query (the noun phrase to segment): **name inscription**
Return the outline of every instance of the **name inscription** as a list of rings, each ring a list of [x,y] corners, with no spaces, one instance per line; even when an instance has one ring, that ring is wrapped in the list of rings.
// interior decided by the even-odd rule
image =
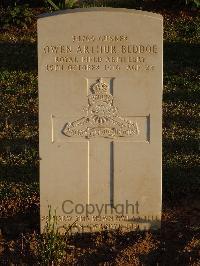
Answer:
[[[156,66],[152,62],[153,58],[158,55],[159,51],[158,46],[153,43],[131,43],[125,33],[120,35],[104,35],[100,36],[90,35],[73,35],[67,44],[47,44],[42,47],[42,54],[45,59],[44,67],[45,71],[49,72],[72,71],[107,71],[105,72],[114,71],[133,71],[137,72],[146,71],[150,72],[155,70]]]

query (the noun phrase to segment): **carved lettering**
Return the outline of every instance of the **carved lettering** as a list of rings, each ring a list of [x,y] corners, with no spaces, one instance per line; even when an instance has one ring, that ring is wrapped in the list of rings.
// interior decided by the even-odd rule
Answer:
[[[91,54],[89,53],[94,54],[94,53],[101,54],[107,54],[112,53],[110,54],[117,53],[116,46],[109,45],[99,46],[100,45],[94,46],[89,46],[85,45],[81,46],[79,45],[77,48],[76,53],[79,54]]]
[[[52,54],[65,53],[71,53],[72,51],[72,47],[67,45],[68,46],[61,45],[55,46],[57,45],[48,45],[44,47],[44,53],[47,54],[54,53]]]
[[[155,45],[122,45],[121,50],[121,51],[123,54],[126,53],[139,53],[156,54],[157,52],[157,46]]]

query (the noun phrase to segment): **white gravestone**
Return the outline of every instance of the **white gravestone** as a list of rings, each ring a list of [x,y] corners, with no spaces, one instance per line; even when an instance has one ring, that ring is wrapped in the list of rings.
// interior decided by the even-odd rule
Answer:
[[[162,16],[153,13],[131,10],[104,8],[92,8],[60,12],[50,15],[43,15],[38,21],[38,36],[39,100],[40,110],[39,114],[40,160],[41,228],[43,228],[48,217],[48,205],[56,213],[59,229],[73,225],[72,231],[85,232],[120,228],[127,230],[159,228],[161,219],[161,206],[162,124]]]

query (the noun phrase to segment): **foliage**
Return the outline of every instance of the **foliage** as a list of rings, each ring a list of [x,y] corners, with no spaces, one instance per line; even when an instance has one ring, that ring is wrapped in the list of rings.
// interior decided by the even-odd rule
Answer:
[[[55,10],[66,9],[66,8],[85,7],[113,7],[130,8],[134,8],[138,7],[142,5],[143,0],[84,0],[80,1],[76,0],[45,0],[49,5],[49,6]]]
[[[29,184],[25,184],[24,182],[12,182],[8,180],[6,181],[1,181],[0,184],[0,218],[11,217],[15,216],[17,212],[18,214],[19,212],[22,216],[25,214],[27,210],[30,210],[30,206],[35,207],[33,208],[38,209],[39,203],[39,195],[38,190],[39,188],[38,183],[34,182],[29,182]]]
[[[177,41],[198,44],[200,39],[200,17],[198,16],[190,17],[184,16],[181,20],[175,16],[174,15],[173,21],[170,16],[165,16],[164,21],[164,25],[165,29],[164,34],[164,38],[166,41],[175,42],[179,42]],[[188,49],[186,45],[185,46],[185,51]]]
[[[45,0],[46,4],[49,4],[50,8],[53,8],[55,10],[65,9],[77,7],[77,0],[56,0],[58,1],[54,0]]]
[[[185,4],[188,5],[192,5],[197,7],[198,9],[200,6],[200,0],[185,0]]]
[[[181,8],[179,9],[186,8],[190,9],[193,8],[199,8],[200,6],[200,0],[165,0],[167,1],[159,0],[0,0],[0,6],[6,7],[11,6],[17,5],[18,6],[26,4],[28,4],[32,7],[37,7],[44,6],[44,5],[51,9],[56,10],[72,8],[79,7],[111,7],[134,8],[140,8],[144,9],[150,5],[151,6],[158,6],[161,8],[166,8],[166,7],[170,9],[177,8]]]
[[[65,258],[67,245],[67,231],[64,236],[60,234],[57,227],[57,221],[56,210],[53,216],[52,211],[50,206],[49,205],[49,210],[48,219],[44,228],[44,231],[39,241],[38,242],[38,254],[41,265],[61,265],[61,264]]]
[[[11,26],[15,26],[27,28],[30,23],[32,22],[33,18],[33,14],[31,10],[28,6],[27,4],[23,5],[17,5],[16,2],[14,6],[9,6],[8,8],[4,10],[2,8],[1,13],[1,25],[3,28],[7,28]]]
[[[144,5],[146,3],[156,4],[158,6],[162,7],[166,7],[170,9],[179,8],[177,9],[188,8],[194,7],[199,8],[200,6],[200,0],[168,0],[162,1],[164,0],[143,0]]]
[[[0,0],[0,6],[1,6],[5,8],[9,6],[20,5],[28,4],[31,7],[38,7],[42,6],[43,2],[43,0]]]
[[[192,19],[189,24],[187,20],[183,20],[182,22],[177,24],[176,30],[178,31],[178,35],[183,38],[185,39],[186,38],[191,40],[196,37],[196,40],[200,40],[200,18],[195,18],[197,19]]]
[[[91,6],[98,7],[107,7],[124,8],[136,8],[141,6],[143,1],[144,0],[98,0],[90,1],[92,0],[86,1],[88,0],[85,0],[81,1],[81,6],[84,7],[93,7]]]

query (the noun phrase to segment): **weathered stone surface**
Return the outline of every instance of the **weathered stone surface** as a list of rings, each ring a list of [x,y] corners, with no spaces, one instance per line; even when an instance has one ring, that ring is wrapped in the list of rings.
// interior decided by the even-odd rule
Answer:
[[[74,231],[92,231],[121,226],[125,230],[133,230],[139,226],[141,229],[150,228],[159,228],[161,216],[161,170],[162,158],[161,154],[162,116],[162,16],[153,13],[131,10],[103,8],[93,8],[60,12],[50,15],[43,15],[38,21],[39,90],[40,112],[40,153],[41,223],[43,228],[48,212],[48,204],[56,213],[60,226],[74,224]]]

